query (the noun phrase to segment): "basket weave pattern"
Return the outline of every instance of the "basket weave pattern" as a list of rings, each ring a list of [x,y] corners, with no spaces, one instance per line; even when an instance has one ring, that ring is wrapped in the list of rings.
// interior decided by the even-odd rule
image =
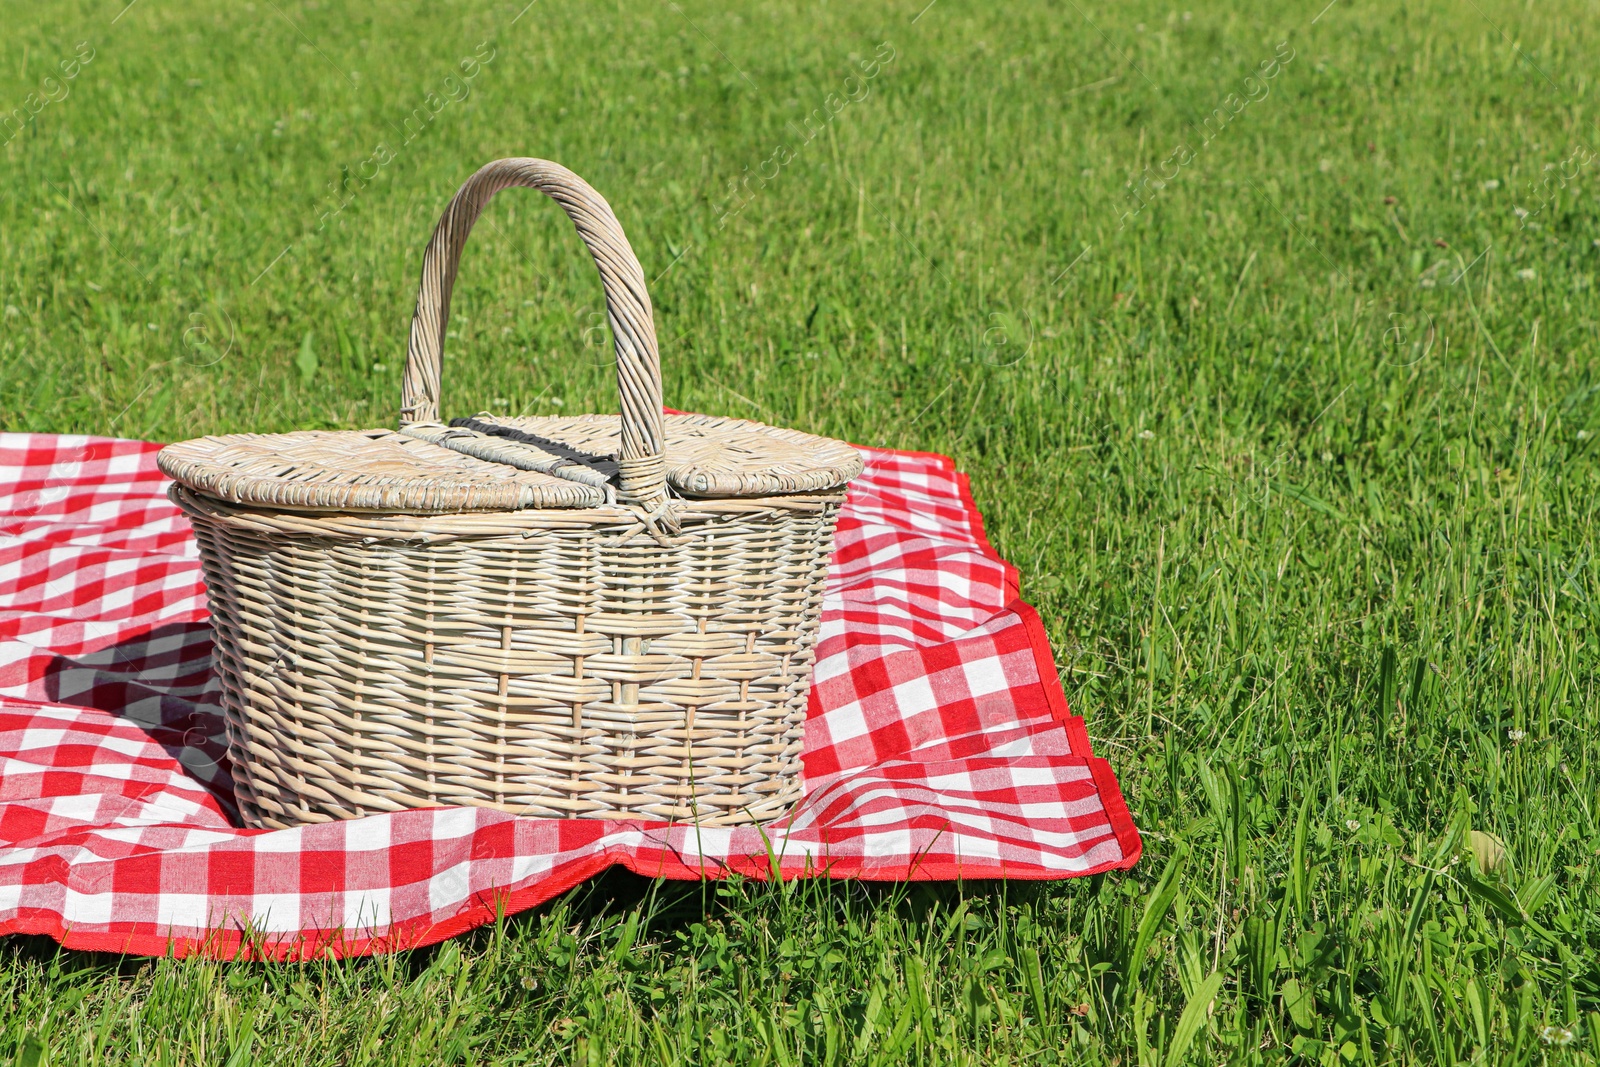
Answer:
[[[250,442],[212,438],[163,452],[162,469],[180,478],[171,495],[193,521],[207,584],[237,798],[247,823],[272,828],[434,804],[479,805],[535,816],[671,819],[733,824],[773,818],[798,798],[800,749],[823,582],[845,484],[802,485],[805,452],[790,430],[761,440],[787,489],[774,495],[686,499],[668,487],[655,336],[641,269],[603,199],[573,174],[541,160],[507,160],[484,168],[457,194],[428,247],[401,408],[405,455],[426,454],[435,469],[453,471],[452,432],[438,425],[439,361],[456,261],[478,211],[497,188],[523,184],[551,194],[572,216],[601,269],[617,348],[623,417],[582,430],[584,447],[621,446],[590,469],[617,472],[614,501],[596,506],[506,506],[507,493],[583,487],[539,474],[485,480],[483,498],[452,488],[448,514],[373,510],[373,501],[424,500],[427,495],[385,487],[389,467],[339,490],[274,480],[201,481],[207,448],[256,464]],[[674,431],[715,461],[717,434],[750,441],[753,424],[685,416]],[[538,440],[573,436],[572,420],[518,420]],[[472,437],[478,453],[495,442]],[[337,465],[336,442],[323,461]]]
[[[239,804],[249,824],[275,827],[431,804],[479,804],[527,815],[698,819],[710,824],[772,818],[797,798],[799,755],[820,596],[839,498],[796,499],[787,507],[718,500],[679,514],[686,537],[670,546],[628,531],[634,518],[618,509],[610,521],[553,530],[503,529],[526,513],[477,517],[485,532],[415,541],[330,535],[301,516],[262,517],[179,490],[201,544]]]

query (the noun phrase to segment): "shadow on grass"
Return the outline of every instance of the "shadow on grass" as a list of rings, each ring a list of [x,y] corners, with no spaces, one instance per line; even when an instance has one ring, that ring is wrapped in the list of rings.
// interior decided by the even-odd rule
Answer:
[[[391,952],[402,974],[421,975],[449,945],[470,956],[489,954],[497,940],[514,944],[530,944],[547,921],[556,916],[571,930],[592,933],[618,926],[637,914],[641,940],[647,935],[662,945],[688,941],[697,925],[744,919],[765,912],[769,918],[829,921],[888,910],[912,925],[933,924],[965,904],[971,912],[993,914],[1009,906],[1037,903],[1044,895],[1061,890],[1061,883],[988,881],[897,883],[811,878],[776,884],[738,878],[722,881],[691,882],[649,878],[619,867],[609,869],[553,899],[435,944]],[[154,957],[65,949],[47,935],[22,934],[0,939],[0,970],[32,964],[56,976],[136,978],[170,956]],[[262,970],[291,971],[357,969],[374,964],[374,957],[356,956],[338,960],[325,957],[290,961],[189,957],[196,963]],[[1104,876],[1093,876],[1081,888],[1094,895]]]

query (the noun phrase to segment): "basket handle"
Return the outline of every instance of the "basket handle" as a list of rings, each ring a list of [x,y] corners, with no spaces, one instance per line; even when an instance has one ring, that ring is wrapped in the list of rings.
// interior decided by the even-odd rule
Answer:
[[[508,158],[486,164],[464,183],[440,219],[425,252],[402,387],[400,426],[439,420],[442,346],[460,254],[481,210],[497,192],[512,185],[535,189],[551,197],[566,211],[592,255],[602,281],[616,354],[621,420],[618,484],[618,499],[654,511],[666,503],[661,373],[651,303],[640,265],[607,201],[580,177],[556,163],[534,158]]]

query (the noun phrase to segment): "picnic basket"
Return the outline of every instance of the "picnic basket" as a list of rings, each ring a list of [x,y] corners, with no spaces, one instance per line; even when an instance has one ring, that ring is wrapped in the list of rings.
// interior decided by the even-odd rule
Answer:
[[[487,164],[452,199],[427,246],[403,379],[399,429],[215,435],[168,446],[158,457],[173,499],[193,522],[208,590],[236,800],[248,825],[281,827],[430,805],[483,805],[523,815],[737,823],[774,818],[798,797],[801,740],[824,576],[839,506],[861,463],[857,450],[836,441],[738,419],[664,414],[658,347],[643,272],[609,204],[577,175],[549,161],[518,157]],[[543,191],[566,211],[599,268],[615,350],[621,415],[440,420],[441,358],[455,273],[464,243],[487,200],[510,185]]]

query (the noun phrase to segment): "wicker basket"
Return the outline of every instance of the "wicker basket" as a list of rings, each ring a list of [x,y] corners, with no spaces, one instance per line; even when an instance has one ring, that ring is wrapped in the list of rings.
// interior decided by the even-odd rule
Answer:
[[[665,415],[651,306],[640,266],[607,202],[571,171],[538,159],[509,159],[485,166],[456,194],[427,247],[404,379],[400,430],[213,436],[170,446],[159,455],[175,500],[193,520],[208,586],[236,794],[249,825],[279,827],[428,805],[484,805],[523,815],[744,822],[777,816],[798,797],[801,740],[823,580],[839,505],[861,462],[855,450],[838,442],[740,420]],[[621,416],[439,421],[441,347],[460,250],[487,199],[512,184],[542,190],[565,209],[594,257],[605,291],[617,358]]]

